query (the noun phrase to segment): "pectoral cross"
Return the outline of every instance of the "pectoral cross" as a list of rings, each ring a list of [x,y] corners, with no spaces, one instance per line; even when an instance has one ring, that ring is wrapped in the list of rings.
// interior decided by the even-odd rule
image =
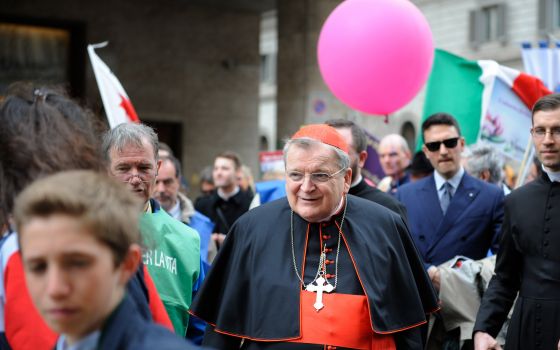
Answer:
[[[323,292],[331,293],[335,288],[329,283],[325,284],[325,279],[321,276],[315,281],[316,285],[311,283],[307,285],[306,290],[312,292],[317,292],[316,301],[313,306],[314,306],[317,312],[322,309],[324,305],[322,301]]]

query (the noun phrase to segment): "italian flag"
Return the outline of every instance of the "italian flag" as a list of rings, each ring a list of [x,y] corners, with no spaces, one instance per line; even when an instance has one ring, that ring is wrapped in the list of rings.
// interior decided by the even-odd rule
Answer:
[[[471,61],[436,48],[435,59],[431,74],[428,81],[422,121],[426,119],[431,115],[438,112],[445,112],[454,116],[458,121],[467,144],[476,143],[479,139],[481,123],[488,109],[493,89],[497,79],[509,86],[515,94],[530,111],[540,97],[551,93],[539,79],[511,68],[503,66],[492,60]],[[418,146],[419,150],[423,141],[420,136]]]

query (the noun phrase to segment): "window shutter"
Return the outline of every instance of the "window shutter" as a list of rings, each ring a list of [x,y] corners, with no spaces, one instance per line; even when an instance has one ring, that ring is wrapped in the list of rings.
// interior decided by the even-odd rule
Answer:
[[[480,42],[479,27],[479,10],[471,10],[469,13],[469,42],[470,46],[474,49],[478,48]]]
[[[552,11],[553,6],[551,6],[551,0],[538,0],[538,29],[539,35],[546,37],[549,32],[551,31],[551,27],[552,17],[553,16]]]
[[[504,3],[497,5],[497,40],[504,44],[507,42],[507,37],[506,8],[506,4]]]

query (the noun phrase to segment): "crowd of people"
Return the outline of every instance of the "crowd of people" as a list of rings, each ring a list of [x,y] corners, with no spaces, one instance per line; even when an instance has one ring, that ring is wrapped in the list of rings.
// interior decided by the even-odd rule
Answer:
[[[0,261],[0,349],[75,349],[408,349],[560,349],[560,297],[560,259],[555,253],[560,246],[557,199],[560,195],[560,94],[544,96],[533,107],[531,135],[538,159],[532,181],[514,190],[506,182],[504,159],[489,146],[467,147],[456,119],[447,113],[435,113],[421,124],[422,150],[413,154],[402,135],[385,135],[378,147],[380,163],[386,175],[377,186],[366,179],[362,170],[368,157],[366,135],[358,124],[341,118],[300,127],[284,145],[285,196],[265,204],[258,195],[252,174],[234,151],[224,151],[200,174],[200,196],[193,201],[188,195],[180,161],[148,125],[127,122],[107,131],[93,114],[56,88],[17,83],[10,87],[0,106]]]

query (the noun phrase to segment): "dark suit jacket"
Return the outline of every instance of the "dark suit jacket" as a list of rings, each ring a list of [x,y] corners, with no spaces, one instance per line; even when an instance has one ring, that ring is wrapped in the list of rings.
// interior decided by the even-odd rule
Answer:
[[[101,335],[99,339],[97,349],[142,350],[154,349],[163,350],[180,350],[199,349],[185,340],[177,336],[167,329],[145,320],[139,313],[134,303],[129,296],[125,296],[122,302],[113,312],[106,321],[101,331]]]
[[[453,197],[445,216],[442,212],[433,174],[425,178],[399,188],[396,194],[397,198],[404,204],[407,210],[409,226],[412,237],[427,267],[431,265],[438,265],[458,255],[462,255],[475,260],[485,258],[490,247],[496,253],[499,240],[499,235],[503,218],[503,207],[504,195],[501,188],[474,178],[465,173]]]
[[[357,196],[377,203],[395,212],[400,215],[404,219],[405,223],[407,222],[406,207],[393,197],[393,196],[367,184],[363,178],[356,186],[350,188],[349,194]]]
[[[254,196],[248,191],[240,191],[232,197],[225,201],[218,195],[215,189],[211,194],[197,199],[195,203],[195,209],[209,218],[214,222],[215,226],[213,232],[227,234],[235,221],[242,215],[249,210],[250,204]]]

